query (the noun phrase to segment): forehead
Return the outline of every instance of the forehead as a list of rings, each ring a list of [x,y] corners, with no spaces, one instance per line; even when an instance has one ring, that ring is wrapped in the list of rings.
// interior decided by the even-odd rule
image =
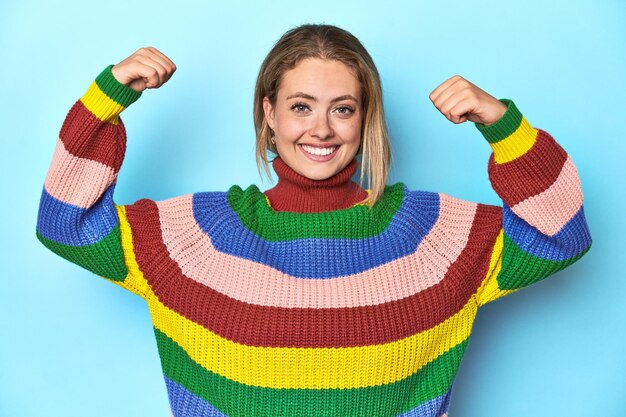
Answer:
[[[319,99],[329,98],[331,99],[338,96],[350,94],[360,99],[360,84],[354,71],[342,62],[334,60],[328,60],[317,58],[308,58],[300,62],[292,69],[285,72],[281,80],[278,92],[278,96],[283,98],[294,93],[299,92],[305,93],[313,96]]]

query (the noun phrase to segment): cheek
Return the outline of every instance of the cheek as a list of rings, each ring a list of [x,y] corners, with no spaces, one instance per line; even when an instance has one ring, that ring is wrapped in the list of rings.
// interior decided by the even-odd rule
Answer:
[[[344,140],[346,144],[349,144],[359,146],[361,139],[361,119],[355,119],[347,122],[338,127],[338,131],[337,131]]]
[[[296,139],[303,135],[306,131],[307,127],[305,123],[302,119],[291,117],[287,117],[284,115],[277,115],[275,122],[275,130],[277,137],[281,140],[285,140]]]

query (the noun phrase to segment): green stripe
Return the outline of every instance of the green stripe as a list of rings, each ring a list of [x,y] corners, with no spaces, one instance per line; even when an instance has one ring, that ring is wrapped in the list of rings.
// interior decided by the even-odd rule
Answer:
[[[571,258],[559,261],[549,260],[540,258],[526,252],[519,248],[515,242],[505,234],[503,244],[502,267],[497,279],[498,284],[501,289],[509,290],[518,289],[530,285],[543,279],[565,268],[579,259],[590,249],[590,246],[579,254]]]
[[[123,252],[120,244],[121,240],[120,230],[118,225],[106,236],[101,240],[94,244],[82,246],[74,246],[62,244],[45,238],[41,234],[37,233],[37,237],[48,249],[62,257],[96,274],[110,279],[116,281],[123,281],[127,275],[127,270],[124,260]]]
[[[503,116],[497,121],[489,126],[479,123],[475,123],[476,128],[480,131],[488,142],[492,144],[500,141],[506,138],[516,131],[520,125],[522,120],[522,115],[511,99],[500,99],[501,102],[507,105],[507,109]]]
[[[307,238],[341,238],[356,239],[372,237],[384,231],[402,204],[404,196],[404,183],[399,183],[386,187],[383,196],[372,208],[362,205],[358,205],[342,210],[314,213],[276,212],[267,203],[265,195],[254,185],[249,187],[244,191],[238,186],[234,186],[229,189],[227,196],[229,204],[238,216],[246,228],[267,241],[280,241]]]
[[[184,350],[164,333],[154,328],[163,369],[166,376],[209,403],[225,414],[230,415],[289,417],[325,417],[346,415],[345,410],[350,410],[350,415],[373,416],[381,417],[396,416],[448,391],[461,361],[469,339],[459,344],[428,364],[411,376],[395,383],[372,387],[348,389],[277,389],[252,386],[235,382],[205,369],[191,359]],[[223,358],[227,360],[238,360],[235,358]]]
[[[110,98],[125,108],[129,106],[137,100],[141,97],[141,93],[134,90],[128,86],[120,83],[113,75],[111,71],[112,65],[108,65],[98,76],[95,81],[99,88]]]

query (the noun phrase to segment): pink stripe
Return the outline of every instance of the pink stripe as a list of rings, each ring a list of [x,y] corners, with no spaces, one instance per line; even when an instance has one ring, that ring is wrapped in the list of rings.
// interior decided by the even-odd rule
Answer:
[[[552,185],[541,193],[526,199],[512,207],[511,210],[534,226],[541,232],[549,236],[555,235],[579,210],[582,204],[583,200],[579,177],[575,166],[569,155],[559,175]]]
[[[83,208],[87,208],[93,205],[104,191],[115,181],[116,175],[113,169],[97,161],[77,157],[67,151],[62,141],[58,140],[52,161],[44,184],[47,192],[55,198],[63,202]]]
[[[440,282],[450,266],[458,257],[467,243],[477,208],[476,204],[457,199],[441,194],[440,215],[436,223],[414,253],[364,272],[348,276],[328,279],[307,279],[290,276],[268,266],[217,251],[213,246],[209,237],[202,231],[193,218],[191,195],[184,196],[158,203],[163,240],[172,259],[179,265],[186,276],[231,298],[256,305],[292,308],[337,308],[376,305],[411,296]]]

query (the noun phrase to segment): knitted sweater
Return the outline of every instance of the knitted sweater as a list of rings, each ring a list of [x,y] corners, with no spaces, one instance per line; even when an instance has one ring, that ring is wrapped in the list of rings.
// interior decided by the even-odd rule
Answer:
[[[532,127],[509,99],[500,100],[509,107],[500,121],[488,126],[475,124],[494,150],[488,164],[490,181],[503,202],[503,207],[468,202],[440,193],[410,190],[401,183],[389,186],[373,207],[358,204],[331,211],[299,210],[296,198],[288,211],[271,206],[291,202],[283,193],[262,193],[256,186],[231,188],[226,192],[202,192],[157,202],[145,199],[120,207],[112,200],[116,177],[124,157],[126,137],[120,113],[141,95],[116,81],[108,66],[67,114],[42,194],[36,236],[53,252],[143,297],[149,306],[173,416],[180,417],[205,416],[332,417],[440,416],[447,412],[452,384],[466,349],[478,307],[540,280],[578,260],[592,244],[584,216],[579,178],[572,160],[547,132]]]

